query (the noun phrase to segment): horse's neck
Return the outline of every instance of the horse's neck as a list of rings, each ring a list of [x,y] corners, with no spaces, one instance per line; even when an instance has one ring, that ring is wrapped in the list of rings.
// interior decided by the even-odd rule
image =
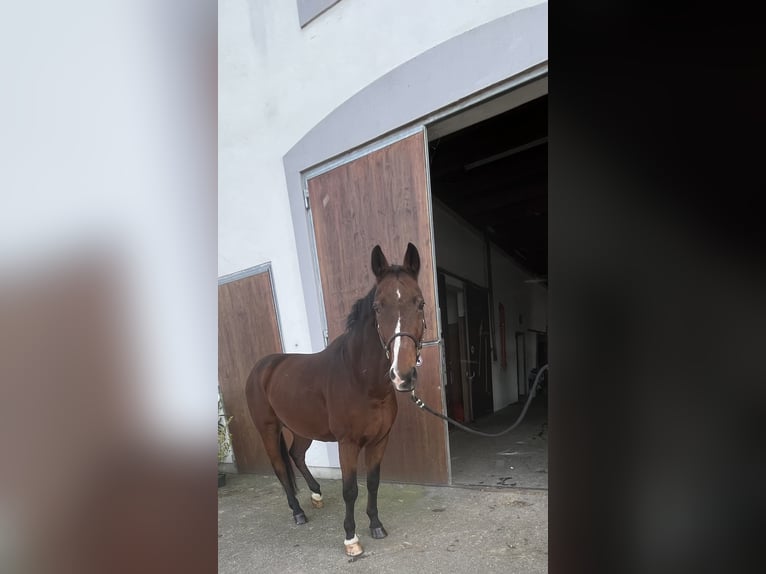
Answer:
[[[368,317],[354,333],[350,333],[345,342],[347,356],[354,372],[354,377],[367,386],[373,387],[380,386],[386,389],[389,385],[387,377],[388,363],[372,319]]]

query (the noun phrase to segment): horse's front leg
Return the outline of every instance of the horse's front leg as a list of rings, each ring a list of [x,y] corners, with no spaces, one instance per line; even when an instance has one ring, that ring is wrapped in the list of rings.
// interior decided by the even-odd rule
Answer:
[[[367,514],[370,520],[370,531],[373,538],[378,539],[385,538],[387,533],[378,516],[377,497],[380,478],[380,466],[386,447],[388,440],[388,434],[382,439],[373,445],[369,444],[365,446],[365,451],[368,495],[367,510]]]
[[[363,553],[363,549],[355,532],[354,508],[358,494],[357,471],[357,463],[360,449],[359,445],[352,443],[341,443],[339,446],[339,452],[342,475],[343,493],[346,509],[346,513],[344,522],[345,536],[344,544],[345,546],[345,551],[348,556],[358,556]]]

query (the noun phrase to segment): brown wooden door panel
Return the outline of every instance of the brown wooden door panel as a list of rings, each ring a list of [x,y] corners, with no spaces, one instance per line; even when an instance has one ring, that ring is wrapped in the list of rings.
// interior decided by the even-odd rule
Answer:
[[[367,294],[375,282],[370,266],[370,254],[375,245],[379,243],[390,264],[400,264],[409,241],[417,247],[421,260],[419,283],[426,302],[426,342],[438,341],[431,228],[424,132],[418,132],[308,180],[308,192],[330,342],[344,331],[346,319],[355,301]],[[398,396],[400,408],[382,466],[382,478],[405,482],[444,484],[448,483],[447,437],[443,421],[416,408],[407,393]],[[417,392],[432,408],[441,411],[441,378],[439,345],[423,348],[424,363],[419,372]]]
[[[375,282],[370,266],[370,254],[375,245],[379,243],[390,264],[400,264],[409,241],[418,248],[421,259],[419,283],[427,304],[427,328],[425,341],[437,341],[432,253],[424,136],[418,133],[308,180],[308,187],[329,335],[330,342],[344,331],[346,318],[354,302],[365,295]]]
[[[270,274],[266,271],[257,274],[220,285],[218,289],[219,329],[219,382],[226,412],[233,417],[230,423],[233,451],[238,471],[246,473],[271,471],[271,466],[258,433],[250,417],[244,394],[246,381],[252,367],[259,358],[282,350]]]
[[[447,431],[443,420],[417,407],[412,400],[410,393],[397,393],[399,411],[390,436],[389,443],[381,465],[381,479],[386,480],[442,485],[448,483],[448,464],[445,440]],[[423,347],[421,355],[424,363],[418,369],[418,379],[415,393],[432,409],[442,414],[441,367],[440,347],[436,345]]]

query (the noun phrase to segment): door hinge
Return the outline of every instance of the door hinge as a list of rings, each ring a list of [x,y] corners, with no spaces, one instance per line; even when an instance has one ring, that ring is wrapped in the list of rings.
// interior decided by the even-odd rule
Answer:
[[[304,189],[304,205],[306,210],[309,210],[310,208],[309,201],[309,197],[308,190],[306,189]]]
[[[323,329],[323,335],[325,344],[325,348],[328,345],[329,341],[329,333],[327,329],[325,329],[324,331]]]

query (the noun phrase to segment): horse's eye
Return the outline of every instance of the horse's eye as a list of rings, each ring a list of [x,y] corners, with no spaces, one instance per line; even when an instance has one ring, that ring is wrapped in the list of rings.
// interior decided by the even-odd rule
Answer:
[[[423,310],[425,305],[425,301],[421,301],[420,303],[419,301],[418,308],[419,310]]]
[[[376,302],[373,306],[373,311],[374,309],[375,313],[380,313],[380,305],[377,303]]]

